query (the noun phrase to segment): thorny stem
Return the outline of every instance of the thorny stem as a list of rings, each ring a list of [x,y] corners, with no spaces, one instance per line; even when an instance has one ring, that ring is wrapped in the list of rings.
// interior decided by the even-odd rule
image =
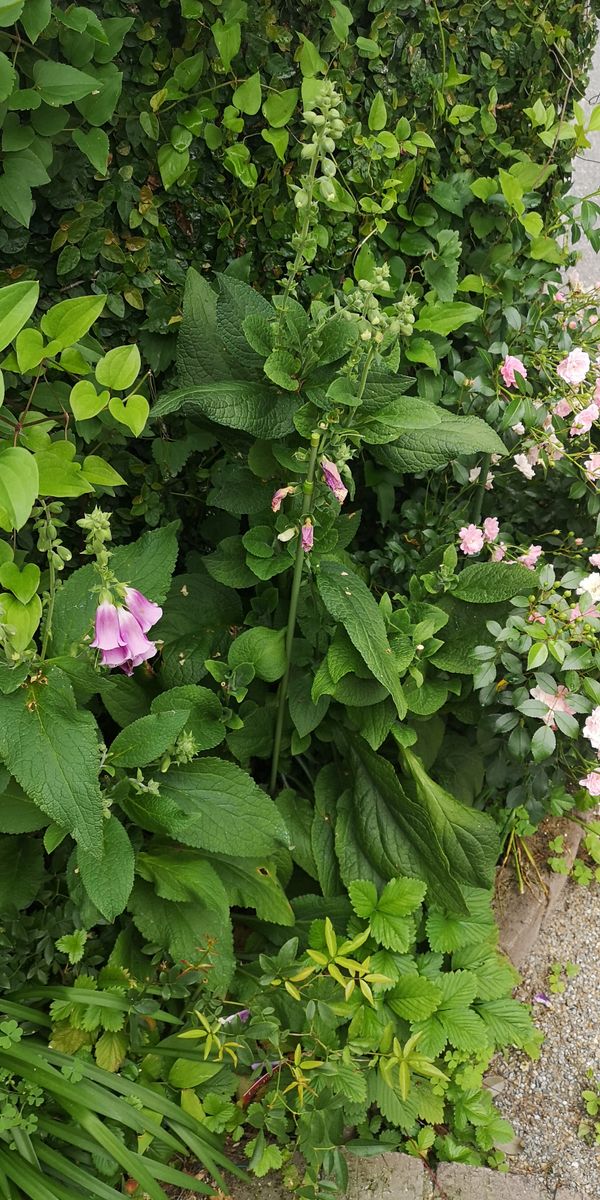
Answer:
[[[279,688],[277,718],[274,741],[270,786],[271,795],[276,789],[282,738],[292,660],[292,653],[305,552],[302,545],[301,533],[299,531],[289,607],[285,649],[286,669]],[[309,516],[312,509],[313,499],[314,477],[321,433],[314,431],[311,436],[311,445],[307,476],[303,486],[302,518]]]

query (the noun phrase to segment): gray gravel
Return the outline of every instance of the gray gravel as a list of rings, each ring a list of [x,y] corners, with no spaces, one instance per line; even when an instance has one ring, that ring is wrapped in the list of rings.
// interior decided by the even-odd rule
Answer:
[[[524,1055],[513,1053],[506,1062],[497,1059],[493,1067],[505,1083],[495,1100],[501,1112],[513,1125],[521,1146],[509,1158],[511,1171],[545,1178],[549,1196],[554,1196],[557,1186],[570,1187],[591,1200],[600,1199],[600,1148],[587,1146],[577,1135],[578,1124],[584,1115],[580,1092],[589,1085],[585,1072],[591,1067],[600,1077],[600,959],[598,955],[598,935],[600,931],[600,884],[584,888],[569,881],[564,894],[566,898],[546,923],[523,973],[523,982],[516,995],[530,1003],[536,993],[545,993],[551,1001],[551,1008],[533,1003],[536,1023],[546,1036],[538,1062],[532,1062]],[[577,963],[581,970],[575,979],[569,980],[562,996],[549,993],[548,970],[554,961]]]

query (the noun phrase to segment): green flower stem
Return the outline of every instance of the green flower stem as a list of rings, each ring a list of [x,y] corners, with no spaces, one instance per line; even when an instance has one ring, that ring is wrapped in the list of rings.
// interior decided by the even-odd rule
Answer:
[[[41,652],[41,662],[45,661],[52,632],[52,626],[54,606],[56,590],[56,572],[51,551],[48,556],[49,576],[49,595],[45,618],[43,638]]]
[[[301,530],[299,530],[289,606],[285,651],[286,659],[286,669],[280,685],[278,697],[278,710],[274,741],[270,786],[271,795],[275,793],[276,789],[280,755],[292,660],[292,653],[305,552],[303,548]],[[302,520],[311,514],[313,502],[314,477],[321,435],[317,430],[311,434],[311,445],[307,476],[303,486]]]
[[[481,469],[476,492],[473,501],[472,520],[475,525],[479,524],[481,518],[483,501],[486,483],[491,463],[491,458],[490,454],[483,454],[480,465]]]

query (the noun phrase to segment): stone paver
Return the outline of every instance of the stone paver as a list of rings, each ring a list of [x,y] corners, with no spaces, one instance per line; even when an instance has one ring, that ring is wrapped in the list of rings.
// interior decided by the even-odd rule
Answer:
[[[349,1154],[348,1159],[349,1183],[348,1200],[429,1200],[433,1193],[430,1180],[420,1160],[404,1154],[389,1153],[373,1158],[357,1158]]]
[[[574,159],[571,191],[580,198],[590,194],[600,187],[600,131],[589,134],[590,148]],[[574,248],[581,254],[576,270],[581,280],[587,288],[600,279],[600,255],[593,250],[587,239],[582,238]],[[596,46],[584,107],[588,114],[594,105],[600,103],[600,41]]]
[[[445,1193],[446,1200],[548,1200],[548,1192],[537,1183],[520,1176],[503,1174],[484,1168],[476,1168],[454,1163],[446,1163],[439,1166],[437,1172],[437,1182],[440,1195]]]

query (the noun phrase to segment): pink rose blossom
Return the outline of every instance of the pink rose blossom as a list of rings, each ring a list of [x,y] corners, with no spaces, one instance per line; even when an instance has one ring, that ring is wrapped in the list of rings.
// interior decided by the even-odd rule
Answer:
[[[530,480],[534,478],[535,473],[534,468],[528,460],[525,454],[521,454],[514,455],[513,461],[518,470],[523,474],[526,479]]]
[[[302,548],[305,552],[311,551],[313,547],[314,537],[314,528],[309,518],[302,526],[302,532],[301,536]]]
[[[600,553],[595,553],[589,556],[588,561],[591,566],[598,567],[600,568]]]
[[[583,727],[583,734],[590,742],[594,749],[600,751],[600,705],[593,709],[591,713],[587,718]]]
[[[545,625],[546,621],[546,617],[535,610],[529,614],[528,619],[528,623],[535,623]]]
[[[572,410],[572,406],[568,400],[563,398],[558,401],[554,408],[554,413],[558,416],[564,418],[568,416]]]
[[[467,526],[462,527],[459,531],[460,543],[460,549],[466,555],[476,555],[482,550],[484,543],[484,534],[477,526],[471,523]]]
[[[133,615],[144,633],[146,633],[159,621],[163,614],[162,608],[158,605],[151,601],[136,589],[128,587],[125,590],[125,603],[127,608]]]
[[[594,314],[591,314],[589,318],[589,323],[592,327],[593,326],[598,322],[598,316]]]
[[[587,477],[590,482],[594,482],[600,478],[600,453],[596,452],[591,454],[589,458],[585,460],[584,465],[585,472]]]
[[[554,719],[554,713],[561,712],[570,715],[574,715],[574,710],[567,702],[566,698],[569,694],[569,690],[563,685],[559,685],[555,693],[546,692],[542,688],[538,686],[530,690],[530,694],[532,698],[538,700],[547,706],[547,711],[543,718],[543,722],[555,730],[556,726]]]
[[[486,543],[494,542],[498,538],[499,532],[499,520],[495,517],[487,517],[483,523],[483,536]]]
[[[528,449],[526,453],[526,457],[528,462],[532,465],[536,465],[539,459],[540,453],[540,447],[536,444],[532,444]]]
[[[568,322],[568,328],[572,330],[574,330],[577,328],[578,322],[573,319]]]
[[[555,302],[560,303],[565,303],[566,297],[564,293],[560,291],[557,291],[554,296]]]
[[[557,373],[564,381],[573,385],[577,385],[584,380],[590,367],[590,358],[587,353],[579,348],[575,348],[557,365]]]
[[[518,561],[529,569],[533,570],[542,552],[542,546],[532,544],[526,553],[518,558]]]
[[[517,356],[507,355],[504,360],[499,369],[506,387],[511,387],[515,385],[516,381],[515,374],[520,374],[523,378],[527,378],[527,371],[522,361]]]
[[[584,611],[583,613],[578,602],[570,610],[568,619],[570,623],[579,620],[585,619],[586,621],[590,619],[596,619],[600,617],[600,611],[593,605]]]
[[[600,375],[596,380],[594,391],[592,398],[593,402],[600,404]]]
[[[340,504],[342,505],[348,494],[348,490],[343,483],[338,468],[335,463],[324,458],[321,462],[324,480],[326,484]]]
[[[503,560],[506,554],[506,543],[500,542],[493,548],[491,556],[491,562],[499,562]]]
[[[525,435],[525,426],[520,421],[510,427],[512,431],[520,436]]]
[[[277,489],[273,495],[271,502],[272,512],[277,513],[280,511],[283,500],[295,491],[295,489],[292,485]]]
[[[600,770],[593,770],[586,776],[578,781],[580,786],[586,789],[591,796],[596,797],[600,796]]]
[[[590,431],[594,422],[600,417],[600,409],[596,403],[592,403],[575,415],[574,420],[569,432],[570,438]]]

